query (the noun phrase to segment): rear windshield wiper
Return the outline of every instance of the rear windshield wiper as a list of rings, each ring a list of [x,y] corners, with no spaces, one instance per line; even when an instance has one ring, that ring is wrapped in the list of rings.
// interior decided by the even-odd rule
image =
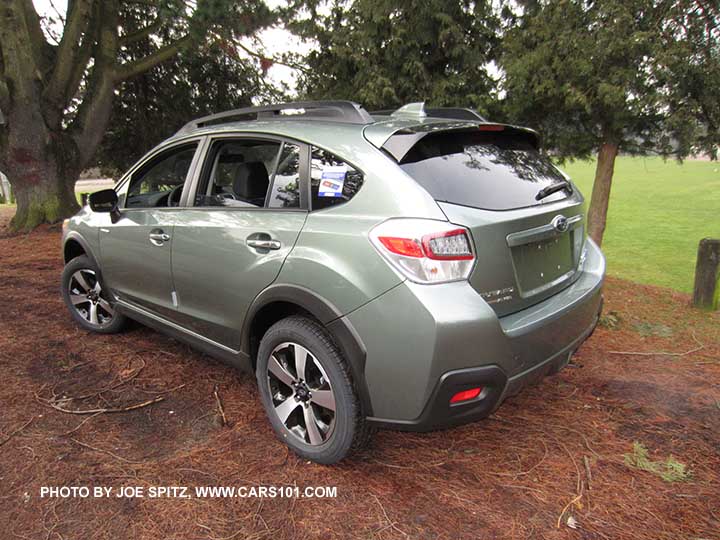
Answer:
[[[549,196],[550,195],[562,190],[567,190],[568,194],[573,194],[573,189],[572,185],[568,180],[563,180],[563,181],[552,184],[541,189],[537,194],[535,198],[539,201]]]

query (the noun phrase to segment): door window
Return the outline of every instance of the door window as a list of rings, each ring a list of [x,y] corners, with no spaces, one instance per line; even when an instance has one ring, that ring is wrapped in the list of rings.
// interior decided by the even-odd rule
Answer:
[[[363,174],[352,166],[333,154],[313,146],[311,160],[311,198],[312,210],[318,210],[346,202],[352,198],[361,188],[363,181]]]
[[[145,208],[178,206],[184,185],[197,147],[197,143],[191,143],[162,152],[158,157],[153,159],[146,165],[133,174],[129,184],[125,207],[130,208]]]
[[[275,168],[281,146],[280,142],[239,139],[214,141],[206,158],[196,200],[195,206],[264,207],[272,172]]]

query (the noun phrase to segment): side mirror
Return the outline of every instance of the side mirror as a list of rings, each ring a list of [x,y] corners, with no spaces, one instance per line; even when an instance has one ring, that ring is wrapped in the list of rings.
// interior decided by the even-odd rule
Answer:
[[[99,212],[108,213],[113,212],[117,209],[118,197],[114,189],[107,189],[99,191],[93,193],[88,196],[88,204],[93,212]]]

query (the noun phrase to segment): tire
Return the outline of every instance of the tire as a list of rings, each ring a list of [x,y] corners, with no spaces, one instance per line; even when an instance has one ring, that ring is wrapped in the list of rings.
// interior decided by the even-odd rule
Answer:
[[[260,343],[257,360],[256,376],[261,400],[276,435],[301,457],[322,464],[336,463],[367,444],[371,433],[364,416],[360,402],[353,386],[348,364],[326,330],[314,320],[299,316],[291,316],[276,323],[266,332]],[[304,375],[299,373],[298,361],[305,366]]]
[[[71,260],[65,267],[62,273],[61,284],[61,293],[64,301],[71,315],[78,325],[87,330],[98,333],[108,334],[117,333],[123,329],[127,321],[126,317],[116,311],[111,303],[111,299],[102,283],[100,271],[89,257],[82,255]]]

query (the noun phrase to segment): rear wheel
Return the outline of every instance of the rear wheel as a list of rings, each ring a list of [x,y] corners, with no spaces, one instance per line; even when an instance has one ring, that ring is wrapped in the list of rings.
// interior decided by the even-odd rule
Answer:
[[[263,405],[278,437],[303,458],[326,464],[335,463],[366,444],[369,434],[357,395],[354,390],[346,361],[324,328],[316,322],[305,317],[293,316],[278,322],[267,331],[259,346],[256,375]]]
[[[110,301],[110,297],[103,287],[99,271],[89,257],[84,255],[72,259],[65,267],[62,274],[61,294],[73,318],[79,325],[88,330],[100,333],[117,333],[124,327],[126,319],[122,314],[117,313]]]

